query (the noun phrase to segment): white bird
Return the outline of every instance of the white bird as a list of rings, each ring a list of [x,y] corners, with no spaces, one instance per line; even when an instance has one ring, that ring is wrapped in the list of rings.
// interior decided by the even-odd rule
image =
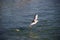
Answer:
[[[34,17],[34,18],[31,24],[30,23],[30,28],[33,24],[34,26],[38,21],[38,17],[37,13]]]

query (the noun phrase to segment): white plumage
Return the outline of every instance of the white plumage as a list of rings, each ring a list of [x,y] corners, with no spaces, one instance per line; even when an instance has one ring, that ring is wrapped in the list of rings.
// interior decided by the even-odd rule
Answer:
[[[38,16],[37,13],[34,17],[34,18],[31,24],[29,25],[31,26],[37,23],[38,21]]]

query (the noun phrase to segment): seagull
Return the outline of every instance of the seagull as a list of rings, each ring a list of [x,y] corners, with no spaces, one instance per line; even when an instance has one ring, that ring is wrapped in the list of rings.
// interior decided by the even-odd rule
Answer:
[[[34,25],[38,22],[38,16],[39,15],[35,14],[34,19],[33,18],[31,25],[30,23],[30,27]]]

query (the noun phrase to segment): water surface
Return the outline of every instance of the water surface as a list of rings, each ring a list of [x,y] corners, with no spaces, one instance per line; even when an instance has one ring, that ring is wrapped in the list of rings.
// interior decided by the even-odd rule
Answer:
[[[60,1],[58,0],[2,0],[1,10],[2,18],[1,17],[2,21],[1,24],[2,24],[0,28],[0,35],[1,33],[0,39],[3,40],[59,40],[60,32],[59,27],[60,29],[60,18],[59,20],[60,16],[60,13],[59,15],[60,11]],[[29,28],[29,25],[33,19],[34,15],[34,14],[38,14],[39,16],[39,20],[38,18],[39,22],[37,24],[32,27],[32,29]],[[21,30],[17,32],[16,29],[17,29]]]

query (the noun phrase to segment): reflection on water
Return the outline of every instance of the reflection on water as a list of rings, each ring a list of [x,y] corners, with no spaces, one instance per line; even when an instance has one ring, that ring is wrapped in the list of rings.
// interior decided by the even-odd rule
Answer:
[[[44,31],[44,28],[40,28],[40,30],[38,26],[37,28],[31,28],[33,29],[27,28],[28,29],[17,28],[18,29],[20,30],[18,31],[16,31],[16,28],[15,28],[8,29],[3,35],[9,40],[41,40],[39,39],[44,40],[49,40],[54,38],[55,40],[57,35],[58,38],[59,34],[56,34],[60,32],[58,30],[60,29],[57,28],[45,29]],[[58,31],[57,33],[55,32]]]
[[[59,6],[60,2],[59,0],[2,0],[2,5],[0,5],[1,6],[1,10],[2,18],[1,17],[2,20],[0,24],[2,24],[0,28],[0,40],[59,40],[60,32],[60,28],[59,30],[60,26],[60,4]],[[32,29],[31,29],[28,27],[30,23],[33,19],[35,13],[39,15],[39,20],[38,18],[39,22],[37,24],[32,27]]]
[[[21,30],[17,32],[16,29],[11,29],[9,30],[8,31],[5,35],[7,35],[8,38],[12,40],[14,39],[15,40],[17,39],[18,40],[18,39],[21,40],[23,38],[24,39],[28,39],[26,40],[30,39],[32,40],[35,39],[33,40],[40,39],[39,35],[38,34],[38,33],[32,31],[32,29],[31,29],[28,31],[19,29]],[[15,39],[13,38],[17,38]]]

